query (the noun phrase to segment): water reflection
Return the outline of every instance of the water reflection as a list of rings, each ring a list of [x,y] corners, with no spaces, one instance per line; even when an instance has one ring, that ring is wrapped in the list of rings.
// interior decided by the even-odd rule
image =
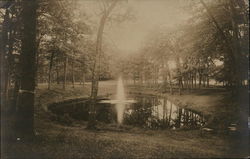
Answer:
[[[191,128],[193,129],[198,128],[205,124],[205,120],[203,116],[196,113],[190,110],[185,109],[177,107],[177,106],[165,98],[163,98],[155,96],[138,96],[134,99],[138,102],[128,105],[126,107],[124,115],[124,124],[133,125],[141,127],[145,127],[154,129],[163,128],[161,129],[168,128],[173,128],[171,129],[180,128],[186,128],[190,129]]]
[[[155,96],[136,95],[128,97],[127,102],[123,102],[123,108],[124,110],[122,115],[117,113],[117,100],[101,100],[97,103],[96,110],[96,120],[107,123],[121,123],[122,120],[124,124],[140,127],[154,129],[175,129],[179,128],[188,129],[195,129],[200,127],[205,124],[205,118],[200,114],[191,110],[181,108],[172,103],[166,98]],[[85,100],[86,101],[73,101],[61,103],[55,103],[49,106],[49,110],[56,114],[60,116],[64,116],[66,114],[75,119],[88,121],[88,107],[89,103]],[[121,116],[124,119],[120,119]]]

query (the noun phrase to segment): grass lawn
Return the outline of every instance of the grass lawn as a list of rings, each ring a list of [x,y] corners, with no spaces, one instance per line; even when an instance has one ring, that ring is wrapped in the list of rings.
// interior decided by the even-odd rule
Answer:
[[[82,122],[76,121],[70,126],[63,125],[51,119],[52,114],[47,111],[46,107],[49,103],[77,97],[85,97],[89,96],[90,88],[90,83],[83,85],[76,85],[74,89],[69,85],[64,92],[59,86],[54,85],[51,90],[46,90],[46,85],[39,85],[36,92],[35,126],[36,132],[36,136],[34,140],[30,142],[25,142],[21,140],[3,140],[2,158],[51,158],[55,159],[100,158],[210,158],[214,157],[229,158],[237,158],[247,156],[247,145],[243,145],[246,149],[238,149],[239,146],[248,142],[244,143],[235,136],[225,135],[218,135],[206,133],[202,135],[200,130],[154,130],[142,129],[124,125],[120,126],[112,124],[106,124],[98,123],[99,131],[91,131],[86,129],[87,122]],[[223,90],[219,90],[215,91],[211,90],[202,90],[199,92],[194,92],[190,94],[185,94],[181,96],[173,95],[168,97],[184,107],[189,107],[212,116],[215,112],[220,112],[224,113],[223,99],[227,96],[227,92]],[[116,90],[116,83],[113,81],[107,81],[105,82],[100,82],[100,87],[99,96],[112,96]]]
[[[29,143],[25,143],[22,141],[13,141],[12,143],[6,144],[5,153],[9,158],[56,158],[60,159],[79,158],[160,158],[193,157],[197,158],[206,157],[227,157],[232,155],[230,140],[216,136],[209,135],[205,137],[200,136],[200,131],[160,131],[144,130],[133,128],[116,128],[116,126],[110,125],[106,125],[104,130],[94,131],[89,131],[84,128],[86,124],[82,123],[81,125],[69,126],[63,126],[52,122],[40,120],[37,124],[36,130],[38,134],[36,141]]]

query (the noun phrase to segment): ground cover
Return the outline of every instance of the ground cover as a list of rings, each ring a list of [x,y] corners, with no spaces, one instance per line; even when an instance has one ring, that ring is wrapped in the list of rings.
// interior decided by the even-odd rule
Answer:
[[[53,114],[43,108],[48,104],[62,100],[79,97],[85,97],[89,96],[90,84],[86,83],[84,87],[81,85],[77,85],[73,88],[69,87],[65,90],[55,86],[50,90],[46,90],[46,86],[39,86],[37,90],[35,117],[35,124],[36,136],[34,140],[30,142],[25,142],[21,140],[13,139],[4,141],[5,146],[2,152],[6,158],[56,158],[60,159],[77,158],[181,158],[204,158],[221,157],[225,158],[230,157],[242,157],[247,156],[247,150],[236,148],[245,143],[233,136],[228,134],[221,135],[217,134],[203,133],[199,130],[153,130],[137,128],[129,126],[119,126],[115,124],[108,124],[98,123],[98,131],[90,131],[86,129],[87,122],[74,121],[69,125],[53,120]],[[221,111],[223,112],[221,99],[226,96],[227,92],[223,90],[211,91],[213,90],[200,90],[200,92],[194,92],[190,94],[176,95],[168,95],[168,97],[184,107],[192,108],[205,113],[208,115]],[[116,82],[100,82],[100,96],[112,96],[116,89]],[[154,94],[159,93],[150,90],[142,92]],[[134,90],[126,90],[131,92]],[[194,101],[194,97],[198,99]]]

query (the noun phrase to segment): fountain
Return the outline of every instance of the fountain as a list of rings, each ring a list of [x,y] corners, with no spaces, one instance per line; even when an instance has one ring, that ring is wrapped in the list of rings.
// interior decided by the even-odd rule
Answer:
[[[114,100],[103,100],[98,103],[107,103],[114,104],[115,106],[115,107],[117,114],[117,122],[120,124],[122,124],[123,119],[123,115],[126,107],[126,104],[133,103],[135,103],[135,100],[132,100],[126,99],[124,87],[122,77],[119,77],[117,83],[117,89],[116,96]]]
[[[117,81],[117,90],[115,95],[113,99],[105,99],[98,101],[97,106],[97,120],[107,123],[111,123],[116,120],[118,124],[117,127],[124,127],[120,124],[125,124],[155,129],[164,128],[169,128],[174,129],[183,127],[193,129],[200,128],[206,124],[206,120],[203,115],[193,111],[189,109],[180,108],[167,99],[166,97],[150,95],[141,95],[137,96],[130,93],[129,99],[125,92],[122,77],[119,77]],[[56,103],[52,103],[48,108],[51,112],[57,115],[63,115],[64,118],[66,115],[78,120],[88,120],[88,99],[81,98],[75,99],[65,100],[65,101]],[[234,125],[228,128],[232,130],[232,131],[236,131]],[[124,114],[126,114],[126,119],[124,119]]]
[[[117,120],[119,124],[121,124],[123,119],[123,115],[125,108],[125,103],[126,99],[125,94],[123,82],[121,77],[118,78],[117,87],[117,91],[116,98],[117,102],[115,108],[116,106],[117,116]]]

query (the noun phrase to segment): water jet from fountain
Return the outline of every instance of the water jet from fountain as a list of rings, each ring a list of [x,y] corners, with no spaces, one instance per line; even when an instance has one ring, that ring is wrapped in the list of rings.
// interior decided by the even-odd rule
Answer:
[[[122,77],[119,77],[117,83],[117,91],[116,98],[117,102],[115,108],[116,106],[117,116],[117,120],[119,124],[121,124],[123,120],[123,116],[125,108],[125,105],[124,101],[126,101],[124,86],[123,82]]]

